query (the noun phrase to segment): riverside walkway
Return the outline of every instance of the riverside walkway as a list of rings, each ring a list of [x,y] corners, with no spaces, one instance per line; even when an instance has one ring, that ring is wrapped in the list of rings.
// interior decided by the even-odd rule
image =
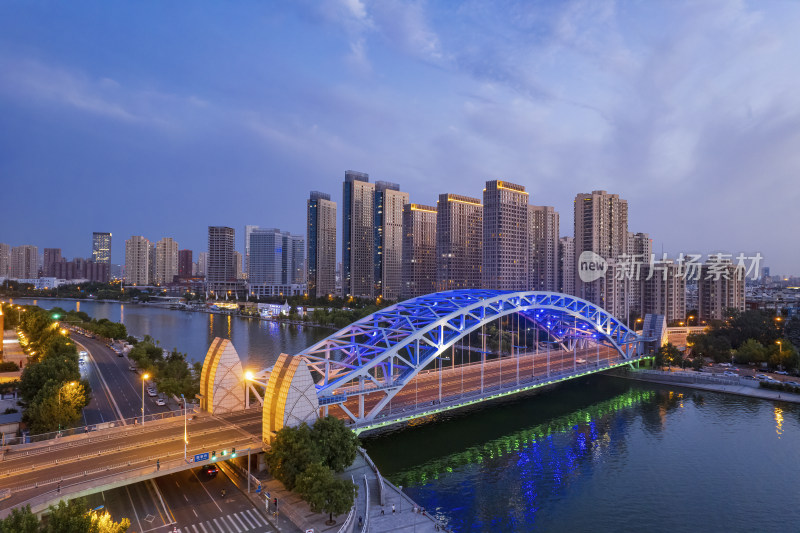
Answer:
[[[630,379],[664,384],[675,385],[696,389],[751,397],[766,400],[787,402],[800,404],[800,394],[772,390],[759,387],[758,382],[737,377],[718,377],[697,372],[674,372],[655,370],[626,370],[618,371],[614,375]]]

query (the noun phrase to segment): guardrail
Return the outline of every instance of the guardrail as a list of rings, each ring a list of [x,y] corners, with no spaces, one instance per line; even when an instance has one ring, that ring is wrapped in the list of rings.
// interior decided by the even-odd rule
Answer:
[[[367,476],[364,473],[365,493],[365,505],[366,505],[364,522],[362,523],[361,533],[367,533],[369,526],[370,516],[369,509],[370,511],[369,485]]]
[[[716,374],[711,375],[700,372],[687,372],[683,371],[667,372],[657,370],[641,369],[629,373],[630,376],[643,375],[654,376],[668,381],[681,382],[704,383],[726,385],[738,385],[742,377],[736,376],[720,376]]]
[[[12,509],[30,505],[33,512],[39,512],[45,509],[51,503],[67,496],[71,498],[82,496],[97,492],[97,488],[112,482],[121,486],[128,480],[154,477],[191,468],[212,461],[205,461],[198,463],[183,458],[183,452],[178,451],[170,453],[164,453],[127,461],[113,465],[109,465],[69,476],[59,476],[39,482],[9,488],[12,494],[24,490],[52,485],[56,485],[55,489],[50,489],[7,508],[0,510],[0,518],[9,514]],[[243,439],[234,443],[243,452],[249,453],[258,449],[249,447],[254,443],[250,440]],[[143,463],[147,465],[123,470],[117,470],[124,467]],[[89,475],[104,471],[110,473],[88,479]],[[62,485],[64,481],[75,481],[66,485]],[[229,443],[230,439],[226,438],[221,443]],[[172,460],[168,458],[175,455],[180,456]],[[217,446],[216,442],[206,446]]]
[[[379,502],[381,506],[385,506],[385,486],[383,478],[376,466],[372,460],[367,454],[365,449],[359,447],[358,451],[369,465],[371,469],[375,472],[378,483],[379,495]]]
[[[58,431],[33,435],[21,435],[8,437],[4,434],[1,445],[5,446],[11,446],[41,442],[49,440],[55,440],[70,436],[85,434],[105,429],[117,427],[141,425],[142,420],[142,416],[138,416],[125,419],[88,425],[82,427],[70,428]],[[180,417],[184,416],[183,408],[175,410],[145,415],[144,423]],[[195,404],[190,404],[189,409],[189,415],[194,414],[198,406]]]
[[[649,359],[650,355],[642,355],[623,360],[606,360],[599,363],[595,361],[589,361],[576,365],[576,367],[558,371],[551,371],[549,375],[525,376],[520,375],[519,381],[500,383],[484,387],[483,392],[479,389],[448,395],[443,395],[441,401],[437,399],[424,404],[417,404],[391,408],[387,412],[378,414],[374,420],[358,423],[352,420],[345,421],[346,425],[352,429],[357,430],[365,427],[369,429],[401,422],[417,417],[472,405],[481,401],[489,400],[544,386],[558,383],[568,379],[575,378],[592,373],[620,367],[639,361]]]
[[[349,533],[352,529],[353,524],[357,505],[357,501],[354,501],[353,505],[350,510],[347,517],[341,527],[339,528],[338,533]],[[351,479],[355,487],[355,482],[353,477],[351,474]]]

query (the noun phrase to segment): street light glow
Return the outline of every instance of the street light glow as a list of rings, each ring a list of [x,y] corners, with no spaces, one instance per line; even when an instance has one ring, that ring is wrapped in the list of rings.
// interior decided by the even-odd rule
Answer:
[[[142,379],[145,380],[149,379],[149,377],[150,377],[148,373],[144,373],[146,374],[143,374]]]
[[[245,375],[245,379],[248,380],[253,380],[254,376],[253,372],[251,371],[246,371]]]

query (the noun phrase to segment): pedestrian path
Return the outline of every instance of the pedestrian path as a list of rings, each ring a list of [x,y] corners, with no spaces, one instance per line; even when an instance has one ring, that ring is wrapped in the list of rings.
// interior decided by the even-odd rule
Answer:
[[[260,514],[253,510],[247,510],[230,514],[178,528],[178,533],[243,533],[266,532],[271,530],[266,521]]]

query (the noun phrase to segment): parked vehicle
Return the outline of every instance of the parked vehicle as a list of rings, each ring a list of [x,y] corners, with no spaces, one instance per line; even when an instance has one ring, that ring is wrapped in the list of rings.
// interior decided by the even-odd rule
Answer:
[[[166,405],[166,401],[164,399],[160,398],[158,398],[155,403],[159,406],[164,406]]]
[[[779,371],[775,371],[774,373],[780,375],[788,375],[788,372],[780,370]]]

